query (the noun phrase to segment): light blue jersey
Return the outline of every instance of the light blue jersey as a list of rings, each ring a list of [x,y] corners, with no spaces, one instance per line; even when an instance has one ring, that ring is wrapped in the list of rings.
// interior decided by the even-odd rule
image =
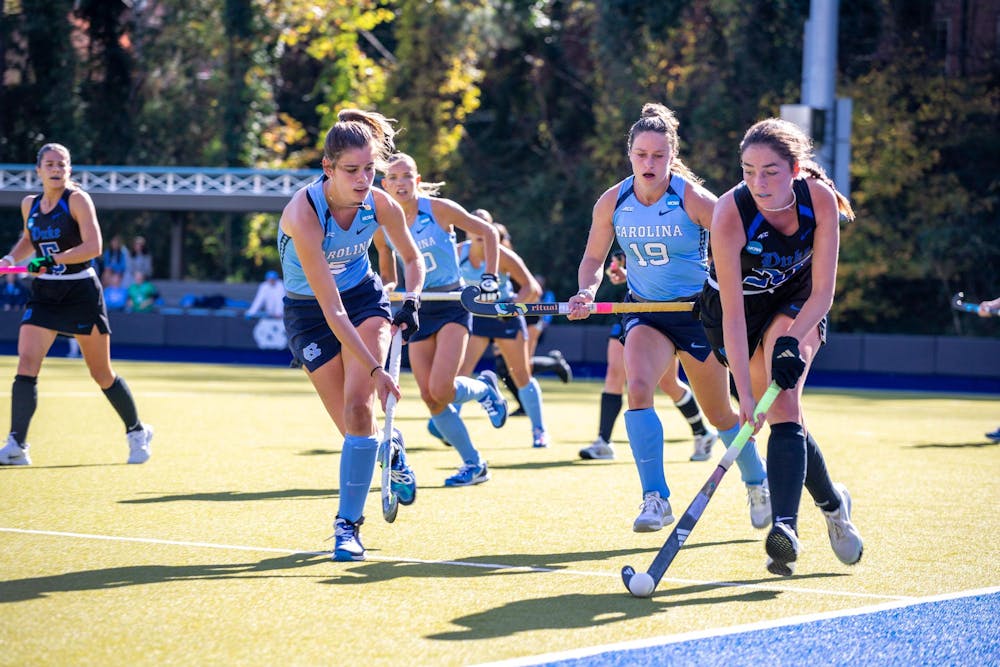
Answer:
[[[666,301],[678,299],[700,293],[708,273],[708,231],[691,220],[684,208],[684,197],[687,181],[678,175],[672,175],[668,189],[660,199],[651,206],[643,205],[635,195],[633,186],[634,176],[628,177],[621,183],[613,217],[614,230],[619,244],[627,256],[627,284],[630,292],[640,299],[650,301]]]
[[[469,257],[472,241],[466,241],[458,246],[458,256],[461,273],[467,285],[478,285],[481,281],[481,277],[486,268],[483,264],[478,268],[473,266]],[[499,289],[499,300],[509,302],[514,300],[516,293],[513,288],[509,273],[499,273],[498,277]]]
[[[426,272],[424,287],[427,291],[459,289],[463,286],[457,251],[456,235],[454,230],[444,230],[434,217],[432,212],[431,199],[422,196],[418,200],[418,213],[409,230],[424,260]],[[394,248],[388,238],[386,239],[390,246]]]
[[[330,212],[323,190],[324,175],[306,187],[306,196],[324,230],[323,250],[326,256],[330,271],[336,281],[338,289],[342,292],[356,286],[372,274],[368,251],[378,224],[376,219],[373,195],[370,191],[364,201],[365,206],[359,208],[348,229],[342,229]],[[278,246],[285,288],[288,293],[303,296],[315,296],[302,268],[293,240],[279,229]]]

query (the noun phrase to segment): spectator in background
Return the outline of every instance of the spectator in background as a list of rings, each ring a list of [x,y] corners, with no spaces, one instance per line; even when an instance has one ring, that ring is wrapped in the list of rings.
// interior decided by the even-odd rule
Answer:
[[[19,274],[7,273],[0,294],[0,301],[4,311],[17,310],[22,310],[27,302],[28,293],[28,289],[22,282]]]
[[[123,281],[127,280],[131,259],[129,251],[123,246],[121,236],[116,234],[109,239],[108,247],[105,248],[100,258],[100,273],[103,281],[109,271],[116,273],[121,277]]]
[[[254,299],[246,313],[246,318],[257,316],[258,312],[263,311],[262,316],[274,318],[283,318],[284,308],[283,300],[286,293],[282,282],[277,271],[270,270],[265,275],[265,281],[259,285]]]
[[[139,271],[148,279],[153,278],[153,261],[152,256],[147,246],[146,239],[142,236],[136,236],[132,243],[130,264],[126,275],[133,276]]]
[[[133,274],[133,282],[127,287],[127,310],[130,312],[152,312],[159,294],[157,288],[151,283],[146,281],[146,275],[141,271],[135,271]]]
[[[104,274],[103,287],[105,304],[108,311],[124,311],[128,303],[128,290],[123,286],[122,282],[123,278],[122,274],[110,269],[106,269]]]

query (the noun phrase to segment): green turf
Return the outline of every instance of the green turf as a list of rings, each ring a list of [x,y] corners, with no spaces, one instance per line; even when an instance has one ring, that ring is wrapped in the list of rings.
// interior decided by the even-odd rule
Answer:
[[[1000,584],[997,502],[1000,497],[1000,449],[981,436],[1000,424],[997,397],[810,390],[805,401],[811,429],[823,447],[830,470],[854,494],[854,517],[867,542],[863,561],[846,568],[831,554],[820,514],[804,498],[800,530],[805,547],[795,577],[779,580],[764,571],[763,532],[750,528],[744,493],[735,470],[728,476],[651,600],[634,599],[626,593],[617,573],[624,564],[644,569],[669,532],[638,535],[630,530],[640,500],[637,478],[619,419],[617,461],[581,462],[576,451],[594,439],[601,385],[542,380],[552,448],[533,450],[528,420],[514,417],[498,432],[474,403],[462,412],[495,478],[480,487],[447,489],[441,484],[459,465],[458,455],[426,434],[426,412],[409,375],[403,377],[404,398],[397,412],[419,483],[418,499],[391,526],[382,521],[376,477],[362,533],[370,558],[366,563],[336,564],[328,560],[341,440],[301,372],[277,368],[116,362],[137,398],[142,417],[157,428],[149,464],[126,466],[127,449],[119,420],[78,360],[50,359],[39,380],[39,407],[29,435],[35,466],[1,470],[0,539],[0,665],[271,664],[458,665],[748,623]],[[667,434],[666,467],[678,516],[711,472],[714,463],[689,463],[690,431],[668,399],[657,403]],[[16,359],[1,357],[0,368],[12,378]]]

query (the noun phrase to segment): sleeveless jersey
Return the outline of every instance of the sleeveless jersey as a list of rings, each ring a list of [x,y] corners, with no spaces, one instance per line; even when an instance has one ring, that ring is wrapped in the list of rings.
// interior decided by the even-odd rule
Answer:
[[[734,197],[746,235],[747,241],[740,253],[743,295],[773,291],[782,285],[809,272],[811,267],[816,220],[810,193],[806,181],[800,178],[793,181],[793,188],[797,201],[798,229],[789,235],[783,234],[770,225],[758,209],[745,183],[741,183],[734,191]],[[713,266],[710,273],[709,284],[718,290],[717,277]]]
[[[324,175],[306,187],[306,197],[324,231],[322,247],[331,273],[335,279],[339,290],[343,292],[359,284],[372,273],[368,252],[374,233],[378,227],[373,196],[370,191],[364,201],[365,206],[359,208],[348,229],[342,229],[330,212],[323,190]],[[305,275],[292,238],[279,229],[278,248],[286,291],[297,295],[316,296]]]
[[[485,266],[478,267],[473,266],[470,259],[471,241],[465,241],[458,246],[458,250],[459,264],[462,276],[467,285],[479,285]],[[498,276],[499,292],[499,300],[504,301],[513,301],[516,293],[513,288],[509,273],[504,273],[500,272]]]
[[[38,256],[46,256],[65,251],[83,243],[78,222],[71,216],[69,198],[73,190],[65,189],[54,209],[47,213],[41,211],[42,195],[36,195],[31,204],[26,224],[34,248]],[[85,270],[91,266],[91,260],[81,263],[65,265],[61,264],[51,268],[45,275],[57,276],[74,274]]]
[[[650,207],[640,202],[634,193],[634,176],[628,177],[621,183],[613,217],[616,239],[626,255],[628,288],[631,293],[640,299],[650,301],[670,301],[699,293],[708,274],[708,231],[693,222],[684,209],[684,195],[687,181],[679,175],[672,175],[667,189],[663,196]]]
[[[424,287],[427,291],[444,288],[459,288],[463,286],[456,246],[456,235],[453,230],[447,231],[441,227],[433,216],[431,202],[428,197],[418,197],[418,212],[413,224],[408,228],[424,260],[426,272]],[[394,248],[390,240],[386,237],[388,245]]]

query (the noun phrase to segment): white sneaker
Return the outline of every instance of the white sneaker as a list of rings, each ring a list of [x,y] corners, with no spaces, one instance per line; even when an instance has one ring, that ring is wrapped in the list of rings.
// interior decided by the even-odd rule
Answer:
[[[141,429],[126,434],[130,452],[128,460],[128,464],[141,464],[145,462],[149,459],[151,454],[150,445],[154,432],[152,427],[144,423]]]
[[[844,485],[840,483],[835,483],[834,487],[840,497],[841,503],[839,508],[832,512],[822,511],[827,523],[829,536],[832,549],[841,562],[848,565],[853,565],[861,559],[863,552],[863,542],[859,532],[850,520],[850,515],[852,502],[851,497]]]
[[[771,508],[769,488],[766,478],[761,484],[746,484],[751,522],[752,526],[757,529],[763,529],[769,527],[771,520]]]
[[[694,437],[694,449],[689,461],[705,461],[710,459],[713,445],[718,439],[718,432],[710,426],[706,426],[706,433]]]
[[[29,445],[26,443],[22,445],[17,442],[13,435],[9,435],[6,443],[4,447],[0,449],[0,465],[30,465],[31,461],[28,451]]]
[[[653,491],[646,494],[641,507],[641,512],[634,522],[633,527],[633,532],[655,532],[674,521],[671,508],[668,500],[661,498],[658,492]]]
[[[608,459],[614,459],[615,454],[611,443],[599,436],[592,444],[579,450],[579,456],[583,459],[589,460]]]

